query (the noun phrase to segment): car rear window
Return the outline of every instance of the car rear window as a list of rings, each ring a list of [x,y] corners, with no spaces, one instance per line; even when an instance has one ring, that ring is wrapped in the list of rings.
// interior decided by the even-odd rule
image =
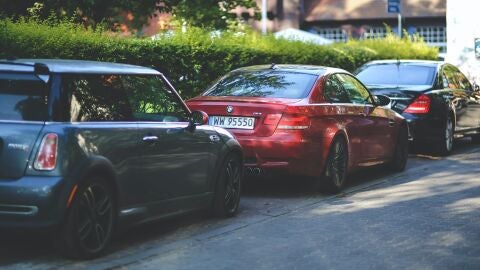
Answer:
[[[47,84],[36,76],[32,74],[12,73],[0,73],[0,120],[14,120],[37,121],[45,121],[47,117]]]
[[[228,74],[215,83],[202,95],[207,96],[241,96],[260,97],[283,98],[296,99],[306,97],[310,91],[317,77],[316,75],[292,72],[278,71],[273,70],[271,71],[259,71],[251,72],[239,71]]]
[[[401,64],[399,65],[394,63],[392,64],[383,64],[367,66],[359,71],[356,76],[365,84],[370,85],[374,84],[391,85],[432,85],[436,69],[435,67],[407,64]]]

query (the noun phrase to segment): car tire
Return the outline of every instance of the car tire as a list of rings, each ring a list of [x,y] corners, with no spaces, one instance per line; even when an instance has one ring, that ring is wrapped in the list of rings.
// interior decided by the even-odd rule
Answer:
[[[219,217],[231,217],[237,214],[239,206],[243,175],[243,165],[238,155],[234,154],[229,154],[223,162],[218,173],[212,208],[212,215]]]
[[[450,154],[453,148],[454,126],[453,120],[451,115],[449,114],[448,114],[445,120],[444,128],[443,133],[441,136],[441,140],[438,146],[435,145],[433,149],[434,150],[436,149],[439,155],[446,156]]]
[[[92,259],[98,257],[104,253],[112,237],[116,219],[114,195],[113,191],[109,184],[103,178],[97,177],[92,177],[80,185],[69,207],[66,218],[60,231],[60,236],[55,239],[56,245],[65,256],[74,259]]]
[[[389,168],[395,172],[399,172],[404,171],[407,163],[408,157],[408,144],[409,146],[408,137],[408,131],[406,127],[407,126],[402,126],[399,131],[399,132],[393,155],[391,160],[388,164]]]
[[[333,193],[339,193],[343,188],[347,179],[348,169],[348,150],[346,142],[343,138],[337,136],[332,143],[326,160],[323,174],[321,180],[325,187],[328,192]]]

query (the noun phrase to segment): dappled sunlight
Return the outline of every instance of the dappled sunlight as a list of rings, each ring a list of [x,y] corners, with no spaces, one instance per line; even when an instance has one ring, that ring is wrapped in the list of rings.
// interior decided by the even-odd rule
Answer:
[[[415,154],[410,156],[414,156],[420,158],[432,160],[439,160],[443,158],[441,157],[435,156],[424,154]]]
[[[356,212],[368,209],[381,208],[386,207],[403,202],[437,196],[444,194],[460,192],[471,189],[480,189],[480,175],[474,172],[464,173],[460,173],[453,171],[442,172],[430,174],[432,172],[422,171],[417,173],[417,180],[412,181],[384,188],[380,188],[373,190],[361,191],[350,196],[332,198],[332,200],[326,202],[329,206],[323,204],[314,209],[309,213],[313,215],[342,214]],[[465,213],[471,211],[480,210],[480,198],[472,198],[458,201],[447,206],[447,209],[455,213]]]
[[[434,246],[441,246],[446,247],[457,246],[461,245],[467,241],[464,240],[466,240],[463,235],[457,232],[447,231],[442,231],[440,232],[436,232],[431,234],[431,237],[427,244],[427,245]]]
[[[452,214],[464,214],[472,212],[480,212],[480,197],[476,197],[478,198],[469,198],[460,200],[448,205],[446,205],[447,211],[448,211]]]

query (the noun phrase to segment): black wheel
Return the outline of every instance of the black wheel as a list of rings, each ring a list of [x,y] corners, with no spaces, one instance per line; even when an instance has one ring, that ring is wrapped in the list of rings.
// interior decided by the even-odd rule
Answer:
[[[336,138],[333,142],[326,160],[325,167],[323,175],[322,180],[326,187],[329,192],[337,193],[341,191],[345,184],[347,176],[348,162],[348,151],[346,141],[342,138]]]
[[[442,134],[440,143],[437,149],[437,146],[434,146],[434,150],[436,149],[438,150],[438,154],[445,156],[450,154],[453,148],[454,127],[453,119],[452,118],[450,114],[446,117],[445,124],[443,134]]]
[[[113,192],[111,188],[103,178],[93,177],[80,186],[69,208],[65,222],[62,227],[61,232],[61,237],[57,241],[57,245],[67,257],[79,259],[89,259],[97,257],[104,252],[112,236],[115,220],[115,208]]]
[[[212,209],[215,216],[224,217],[230,217],[236,215],[239,206],[242,182],[243,174],[243,166],[238,156],[234,154],[229,154],[224,161],[220,169],[216,184],[216,188],[214,196]]]
[[[408,158],[408,148],[409,144],[408,139],[408,131],[406,127],[407,126],[402,126],[399,131],[395,148],[392,158],[388,165],[389,165],[390,169],[397,172],[404,171],[405,169]]]

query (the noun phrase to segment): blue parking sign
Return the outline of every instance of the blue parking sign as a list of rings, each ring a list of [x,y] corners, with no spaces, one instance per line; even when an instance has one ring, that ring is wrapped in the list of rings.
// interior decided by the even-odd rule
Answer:
[[[398,0],[388,0],[387,3],[387,12],[390,13],[399,13],[401,12],[400,3],[402,1]]]
[[[474,41],[475,48],[474,46],[475,56],[478,58],[480,58],[480,38],[475,38]]]

